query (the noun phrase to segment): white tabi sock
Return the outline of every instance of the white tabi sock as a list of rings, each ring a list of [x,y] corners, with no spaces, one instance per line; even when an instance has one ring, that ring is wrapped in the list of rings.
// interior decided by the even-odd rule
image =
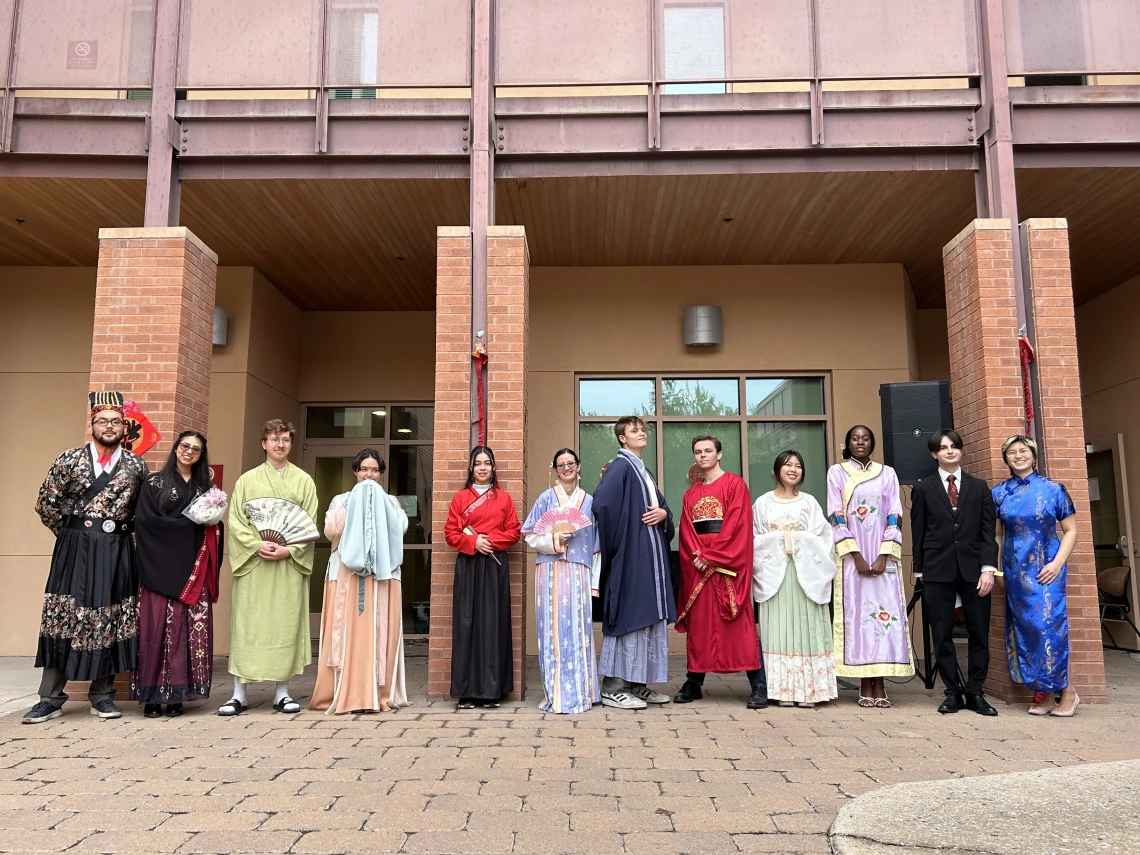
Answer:
[[[244,706],[247,705],[246,692],[245,684],[241,682],[239,678],[235,677],[232,697]]]
[[[289,697],[289,688],[287,682],[280,682],[276,684],[276,691],[274,699],[275,704],[279,702],[284,698]]]

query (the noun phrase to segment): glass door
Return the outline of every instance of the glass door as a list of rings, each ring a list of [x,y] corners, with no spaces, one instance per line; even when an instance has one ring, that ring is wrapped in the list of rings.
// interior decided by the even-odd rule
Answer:
[[[326,571],[332,545],[323,535],[323,519],[333,498],[352,489],[356,482],[351,463],[363,448],[374,448],[384,459],[386,470],[379,483],[400,502],[410,521],[404,542],[404,562],[402,568],[403,616],[405,634],[427,634],[429,618],[433,440],[434,410],[429,406],[372,404],[356,406],[334,405],[312,405],[306,406],[302,466],[314,479],[318,496],[318,527],[322,529],[322,539],[317,542],[313,575],[310,584],[310,622],[313,639],[318,637]]]

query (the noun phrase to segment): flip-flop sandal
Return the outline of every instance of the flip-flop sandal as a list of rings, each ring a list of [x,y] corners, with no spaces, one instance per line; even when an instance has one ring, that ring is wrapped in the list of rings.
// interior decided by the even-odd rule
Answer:
[[[874,699],[874,706],[877,708],[884,709],[891,708],[892,705],[890,700],[886,697]]]
[[[216,714],[224,717],[232,717],[248,710],[248,706],[241,703],[236,699],[232,698],[220,706]]]
[[[286,696],[273,704],[273,708],[278,712],[289,713],[297,713],[301,710],[299,704],[290,697]]]
[[[875,698],[863,696],[859,696],[858,706],[864,708],[873,708],[877,705]]]

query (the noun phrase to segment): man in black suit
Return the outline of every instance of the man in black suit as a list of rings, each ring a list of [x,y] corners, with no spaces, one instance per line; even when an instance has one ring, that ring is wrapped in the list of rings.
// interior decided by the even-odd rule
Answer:
[[[960,465],[963,444],[959,433],[948,428],[931,436],[927,446],[938,464],[937,475],[923,479],[913,490],[910,516],[914,574],[923,584],[923,601],[932,629],[936,659],[945,687],[945,698],[937,712],[945,714],[964,708],[989,716],[998,714],[985,698],[982,689],[989,663],[990,594],[998,571],[998,550],[995,538],[995,508],[988,483],[962,472]],[[968,638],[968,676],[963,686],[952,634],[956,598],[961,598]]]

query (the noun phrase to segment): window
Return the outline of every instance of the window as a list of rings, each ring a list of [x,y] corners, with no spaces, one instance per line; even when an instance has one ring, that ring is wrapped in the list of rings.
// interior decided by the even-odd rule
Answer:
[[[330,84],[329,97],[333,99],[375,99],[378,76],[379,16],[376,2],[357,2],[353,0],[336,0],[330,10],[328,71]]]
[[[754,499],[775,486],[772,468],[776,455],[792,447],[802,454],[806,470],[803,488],[825,506],[830,427],[827,409],[828,377],[816,375],[770,377],[741,375],[695,377],[673,376],[605,378],[581,377],[578,381],[577,433],[584,488],[591,493],[600,481],[601,468],[617,454],[618,446],[612,430],[617,418],[632,413],[646,421],[650,441],[642,457],[655,475],[671,509],[679,512],[693,462],[691,440],[702,433],[718,436],[723,446],[722,468],[745,477]]]
[[[664,80],[705,79],[722,79],[726,77],[726,64],[724,6],[719,5],[666,5],[664,9]],[[722,94],[726,92],[726,83],[673,83],[667,85],[664,91],[669,94]]]

